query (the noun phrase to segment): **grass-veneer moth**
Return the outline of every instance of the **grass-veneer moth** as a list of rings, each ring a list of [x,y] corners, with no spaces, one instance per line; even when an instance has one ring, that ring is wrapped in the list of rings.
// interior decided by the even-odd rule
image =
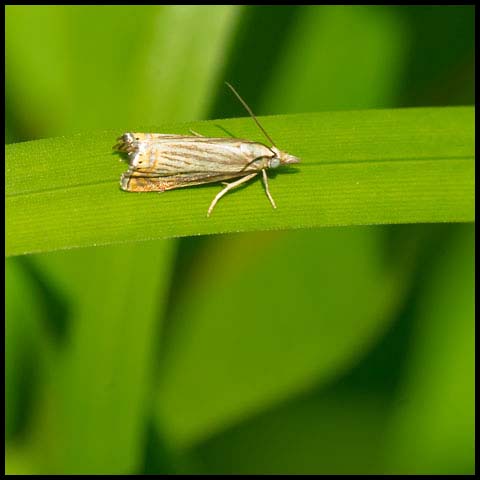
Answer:
[[[211,214],[219,199],[229,191],[241,185],[261,173],[265,187],[266,194],[274,209],[276,205],[269,191],[268,179],[266,171],[280,166],[298,163],[300,159],[278,149],[246,103],[227,81],[227,85],[242,104],[260,129],[273,146],[269,147],[261,143],[235,138],[209,138],[192,131],[190,136],[183,135],[129,132],[122,135],[113,150],[127,153],[129,158],[129,170],[122,175],[120,182],[121,189],[130,192],[158,192],[208,183],[221,182],[226,186],[215,197],[208,208],[207,217]],[[228,183],[224,181],[237,178],[237,180]]]

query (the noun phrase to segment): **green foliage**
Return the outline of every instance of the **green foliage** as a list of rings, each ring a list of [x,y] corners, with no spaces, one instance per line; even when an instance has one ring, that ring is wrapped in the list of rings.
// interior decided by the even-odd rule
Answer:
[[[177,307],[172,313],[168,342],[176,346],[162,356],[162,374],[158,400],[159,421],[176,447],[184,449],[238,419],[283,400],[296,393],[326,382],[357,360],[360,353],[383,332],[392,313],[405,293],[405,281],[411,273],[412,263],[394,264],[380,261],[378,254],[385,246],[384,238],[374,229],[356,228],[347,233],[339,228],[291,234],[273,233],[255,237],[254,243],[245,236],[240,236],[236,242],[229,238],[218,244],[223,254],[212,255],[205,251],[193,273],[198,281],[188,289],[188,295],[177,298]],[[317,275],[328,278],[328,282],[316,282]],[[349,301],[345,302],[345,292],[349,292]]]
[[[107,132],[7,145],[7,255],[140,240],[226,232],[339,225],[465,221],[473,221],[474,175],[474,133],[473,108],[460,108],[389,110],[295,115],[262,119],[273,137],[283,139],[280,147],[302,158],[300,167],[275,176],[272,187],[279,209],[273,212],[258,184],[225,198],[219,205],[211,218],[206,218],[206,210],[218,187],[184,189],[165,193],[127,194],[118,189],[118,178],[125,165],[119,165],[110,150],[117,132]],[[219,126],[244,138],[258,138],[248,119],[215,121],[189,125],[208,136],[214,135]],[[173,133],[188,133],[188,127],[166,126],[151,130]]]
[[[474,41],[474,7],[290,6],[6,6],[7,255],[6,266],[6,472],[11,473],[336,473],[474,473],[473,226],[456,223],[473,221],[474,176]],[[136,129],[187,133],[189,126],[207,135],[233,135],[264,141],[253,123],[234,99],[223,86],[224,79],[236,85],[280,147],[303,158],[297,168],[273,175],[270,186],[279,208],[273,212],[258,181],[222,199],[210,220],[204,214],[219,186],[197,187],[160,194],[127,194],[118,189],[119,176],[126,168],[110,150],[118,134]],[[251,233],[207,236],[198,234],[240,231]],[[400,225],[353,226],[375,223]]]
[[[40,413],[36,419],[39,439],[36,438],[40,465],[58,472],[72,471],[81,472],[121,472],[133,470],[141,453],[144,423],[148,410],[147,396],[150,388],[155,344],[154,339],[159,330],[158,318],[162,317],[171,266],[173,244],[163,241],[160,245],[152,243],[140,246],[117,246],[109,248],[87,249],[34,257],[32,265],[42,273],[53,294],[68,305],[67,322],[50,351],[53,359],[47,373],[45,398],[40,402]],[[63,438],[70,438],[68,445],[62,443]],[[71,280],[71,273],[75,271],[75,280]],[[47,447],[48,456],[42,452]]]
[[[472,225],[464,225],[446,237],[441,248],[437,264],[431,270],[424,295],[418,304],[418,320],[405,384],[400,394],[406,400],[395,412],[392,445],[389,451],[391,456],[391,471],[404,472],[448,474],[473,472],[475,468],[474,459],[474,431],[471,427],[475,422],[475,374],[473,361],[475,349],[473,331],[475,326],[474,307],[474,264],[470,253],[474,251],[474,229]],[[422,458],[415,458],[415,451],[423,451]]]

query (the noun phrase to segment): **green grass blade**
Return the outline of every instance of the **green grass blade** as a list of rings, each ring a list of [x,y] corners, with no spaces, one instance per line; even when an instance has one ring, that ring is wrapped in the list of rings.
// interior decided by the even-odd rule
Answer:
[[[228,53],[232,35],[242,11],[240,6],[208,6],[124,5],[118,6],[70,5],[56,6],[11,6],[7,8],[6,37],[7,99],[16,119],[23,127],[25,139],[74,133],[83,128],[95,129],[114,128],[128,120],[133,123],[161,121],[185,121],[204,117]]]
[[[397,257],[405,260],[398,263],[384,259],[386,227],[317,229],[310,232],[271,232],[267,234],[222,236],[213,248],[197,255],[192,277],[196,280],[187,291],[180,291],[175,308],[171,311],[169,329],[164,330],[165,347],[162,352],[157,401],[157,420],[172,446],[180,450],[187,449],[247,418],[321,384],[331,381],[354,364],[385,330],[403,297],[412,270],[411,262],[416,256],[413,248],[397,249]]]
[[[425,282],[423,292],[419,302],[405,380],[399,391],[399,397],[403,399],[397,406],[391,425],[391,436],[388,442],[389,452],[389,465],[386,473],[397,475],[402,473],[447,475],[459,473],[469,476],[475,472],[475,272],[474,264],[475,234],[473,225],[462,225],[451,231],[439,249],[434,266]]]
[[[259,182],[224,198],[210,219],[206,217],[207,206],[220,187],[213,186],[182,189],[161,194],[129,194],[119,190],[118,179],[125,167],[110,151],[118,132],[110,131],[6,145],[6,255],[12,255],[94,245],[213,233],[343,225],[474,221],[474,109],[470,107],[448,107],[303,114],[263,118],[264,125],[281,148],[302,158],[300,166],[287,173],[275,175],[270,187],[279,208],[272,211]],[[156,132],[187,133],[189,126],[208,136],[219,135],[221,127],[239,137],[262,140],[249,118],[157,127]]]
[[[135,471],[141,461],[151,375],[158,328],[163,316],[172,263],[174,244],[170,241],[144,243],[140,245],[119,245],[107,248],[93,248],[31,257],[38,269],[42,271],[55,291],[61,292],[69,306],[68,325],[62,342],[69,348],[58,348],[44,384],[43,395],[38,398],[32,430],[32,457],[38,470],[45,472],[94,473]]]
[[[358,6],[316,6],[304,7],[300,12],[300,17],[291,34],[291,41],[286,47],[280,62],[275,65],[270,88],[265,92],[265,99],[259,111],[286,113],[350,109],[381,108],[399,106],[395,101],[398,85],[397,79],[402,74],[408,52],[405,25],[392,8],[384,9],[369,5]]]
[[[5,437],[8,442],[15,441],[24,433],[30,419],[33,400],[44,377],[44,346],[38,338],[43,338],[45,321],[47,315],[41,293],[21,264],[18,258],[8,259],[5,263],[5,278],[8,279],[5,284],[5,431]]]
[[[280,472],[284,475],[320,475],[324,474],[341,475],[362,475],[383,474],[382,463],[384,452],[384,426],[388,411],[388,403],[371,392],[326,392],[321,390],[299,396],[255,416],[209,439],[192,450],[194,456],[200,460],[200,473],[214,475],[223,474],[274,475]],[[188,473],[199,473],[199,468]],[[237,452],[234,457],[229,452]]]

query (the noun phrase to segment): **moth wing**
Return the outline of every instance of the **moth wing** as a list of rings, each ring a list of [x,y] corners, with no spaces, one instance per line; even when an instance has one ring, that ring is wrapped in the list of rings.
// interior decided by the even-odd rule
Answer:
[[[275,156],[273,152],[263,144],[235,139],[199,137],[190,137],[174,135],[157,135],[149,141],[140,142],[138,150],[130,156],[130,167],[142,173],[153,173],[166,176],[181,173],[198,173],[205,172],[222,174],[249,173],[259,170],[258,166],[252,164],[256,159]]]
[[[123,174],[121,178],[120,185],[122,190],[134,192],[151,191],[163,192],[163,191],[203,184],[217,182],[245,175],[246,174],[239,174],[235,175],[222,173],[224,174],[207,172],[197,173],[182,173],[166,176],[150,174],[144,174],[136,170],[130,170]]]

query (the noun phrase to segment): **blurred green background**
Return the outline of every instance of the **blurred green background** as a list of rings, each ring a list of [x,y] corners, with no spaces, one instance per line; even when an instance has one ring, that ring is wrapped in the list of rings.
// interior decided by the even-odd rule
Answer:
[[[6,262],[6,468],[8,473],[391,473],[470,474],[474,472],[474,229],[473,224],[355,227],[188,238],[8,258]],[[460,105],[474,104],[474,7],[470,6],[50,6],[6,6],[6,143],[112,128],[128,131],[128,126],[246,115],[222,84],[231,81],[258,115],[346,109]]]

